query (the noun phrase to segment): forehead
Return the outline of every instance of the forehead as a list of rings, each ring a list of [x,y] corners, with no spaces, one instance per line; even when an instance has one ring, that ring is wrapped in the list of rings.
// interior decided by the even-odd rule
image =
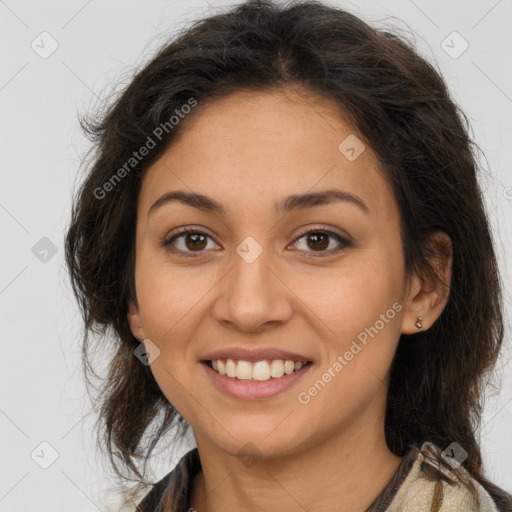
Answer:
[[[147,211],[161,194],[170,190],[188,190],[218,197],[224,204],[273,202],[286,195],[337,187],[364,198],[364,202],[370,205],[374,216],[396,209],[392,192],[373,152],[357,135],[356,130],[348,123],[339,107],[332,101],[309,94],[298,93],[290,89],[270,92],[238,91],[215,101],[198,105],[185,121],[182,131],[145,175],[139,200],[143,211]]]

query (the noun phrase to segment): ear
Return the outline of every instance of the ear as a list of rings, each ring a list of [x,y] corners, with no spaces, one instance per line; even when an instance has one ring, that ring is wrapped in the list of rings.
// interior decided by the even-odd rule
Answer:
[[[439,280],[415,273],[411,277],[408,292],[405,301],[404,313],[402,319],[402,334],[412,334],[429,329],[442,313],[448,301],[451,280],[453,255],[451,240],[447,234],[441,231],[437,231],[430,236],[426,243],[425,253],[439,279]],[[421,327],[416,326],[417,318],[421,317]]]
[[[131,330],[135,338],[137,338],[141,342],[146,338],[142,324],[140,312],[137,306],[131,301],[129,303],[129,310],[127,314],[127,319]]]

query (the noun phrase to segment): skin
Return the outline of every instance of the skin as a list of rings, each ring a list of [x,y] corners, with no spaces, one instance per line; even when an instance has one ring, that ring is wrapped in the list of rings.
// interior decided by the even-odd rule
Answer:
[[[131,304],[128,319],[135,338],[151,340],[161,351],[150,367],[164,394],[193,428],[203,466],[193,483],[190,505],[200,512],[218,512],[228,510],[265,511],[365,510],[390,480],[402,459],[391,452],[385,443],[384,422],[389,370],[400,335],[418,332],[415,322],[421,314],[424,330],[432,325],[444,309],[448,295],[418,275],[406,276],[400,237],[400,218],[396,201],[369,146],[352,162],[337,147],[350,134],[357,134],[331,102],[287,88],[277,92],[238,92],[209,104],[199,105],[187,121],[186,129],[144,176],[138,202],[135,276],[137,304]],[[307,356],[315,362],[309,373],[290,389],[270,399],[249,401],[232,398],[214,388],[199,361],[210,350],[237,346],[258,347],[275,345]],[[397,302],[403,307],[307,405],[296,399],[324,374],[365,328],[372,326]],[[370,208],[367,213],[350,202],[337,202],[282,214],[275,214],[272,204],[288,195],[338,188],[356,195]],[[209,235],[199,257],[181,257],[158,244],[181,226],[192,226]],[[150,207],[160,196],[172,190],[203,193],[226,205],[226,215],[207,213],[178,202],[169,203],[147,215]],[[297,238],[300,228],[326,228],[353,241],[345,247],[332,237],[319,249],[310,235]],[[249,265],[235,249],[249,235],[262,247],[263,253]],[[256,462],[249,464],[238,453],[249,442],[257,448]],[[175,248],[190,252],[198,251],[186,235],[174,241]],[[445,283],[450,284],[451,260],[440,262]],[[444,234],[436,234],[432,242],[450,241]]]

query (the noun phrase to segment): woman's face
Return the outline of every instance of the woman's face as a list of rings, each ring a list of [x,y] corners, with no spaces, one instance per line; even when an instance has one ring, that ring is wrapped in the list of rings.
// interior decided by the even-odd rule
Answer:
[[[353,131],[326,100],[300,97],[290,90],[283,93],[238,92],[225,99],[197,108],[186,129],[144,177],[138,203],[135,279],[138,307],[132,305],[129,320],[134,335],[150,340],[160,351],[150,367],[163,393],[192,427],[199,442],[235,455],[249,442],[257,453],[275,457],[313,446],[341,433],[350,438],[383,429],[388,373],[400,334],[409,330],[415,319],[406,310],[407,293],[397,205],[391,191],[379,171],[374,153],[357,138]],[[204,361],[218,358],[232,370],[249,379],[222,376]],[[310,363],[288,375],[292,366],[285,360]],[[182,199],[158,200],[165,195],[180,190]],[[186,226],[194,233],[179,233]]]

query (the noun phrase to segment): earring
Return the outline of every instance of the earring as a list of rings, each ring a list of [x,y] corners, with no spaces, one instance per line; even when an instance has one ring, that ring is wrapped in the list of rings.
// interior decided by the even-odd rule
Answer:
[[[417,320],[415,324],[418,329],[421,329],[422,327],[422,318],[423,317],[419,316],[418,315]]]

